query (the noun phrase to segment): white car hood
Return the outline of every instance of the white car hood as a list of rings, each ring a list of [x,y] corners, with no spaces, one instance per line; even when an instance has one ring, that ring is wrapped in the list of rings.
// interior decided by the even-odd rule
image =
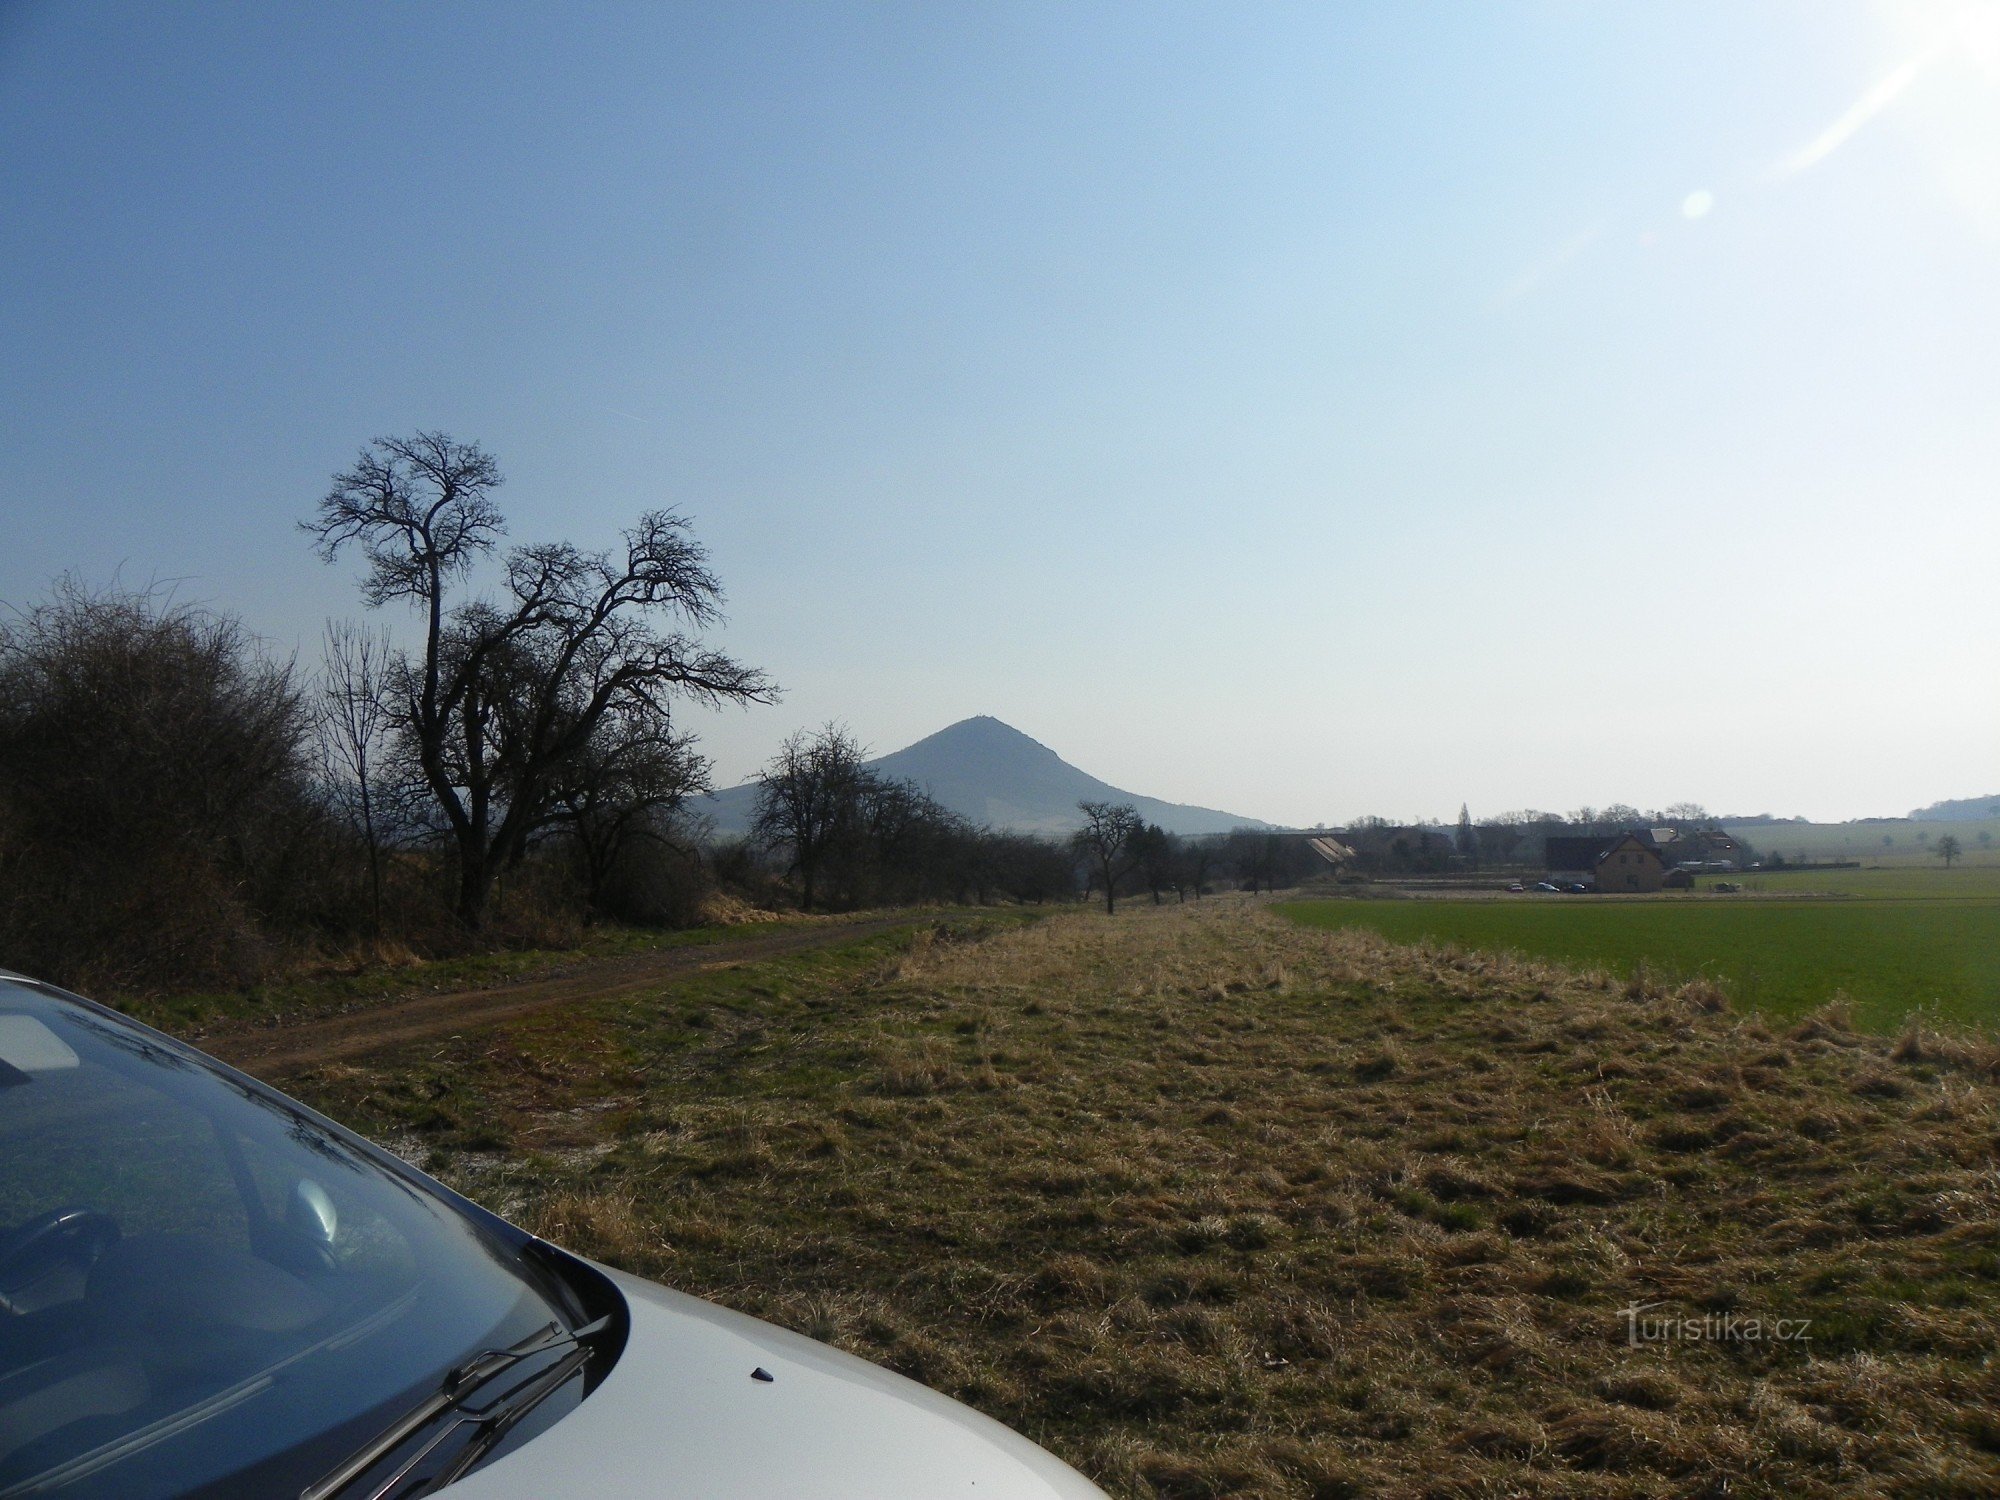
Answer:
[[[602,1267],[631,1309],[631,1336],[612,1371],[580,1407],[523,1446],[447,1488],[451,1500],[881,1500],[928,1500],[955,1495],[980,1500],[1105,1500],[1099,1488],[1009,1428],[914,1382],[794,1333]],[[760,1367],[774,1378],[768,1383],[751,1377]]]

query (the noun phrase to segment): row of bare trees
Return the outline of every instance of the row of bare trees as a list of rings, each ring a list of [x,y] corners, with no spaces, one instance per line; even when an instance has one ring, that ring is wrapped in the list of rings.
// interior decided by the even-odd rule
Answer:
[[[948,810],[914,784],[882,775],[866,764],[866,751],[845,728],[833,723],[818,730],[792,734],[759,775],[752,835],[758,846],[777,855],[784,876],[794,882],[803,908],[930,900],[984,903],[996,896],[1029,903],[1068,898],[1076,888],[1074,860],[1063,842],[988,830]]]
[[[1077,805],[1084,824],[1070,841],[1084,872],[1084,894],[1100,893],[1108,913],[1115,912],[1118,893],[1142,890],[1158,905],[1169,891],[1180,901],[1202,897],[1225,880],[1251,892],[1293,886],[1324,869],[1300,836],[1244,828],[1225,835],[1181,836],[1144,821],[1133,805],[1084,800]]]
[[[1226,882],[1254,890],[1293,885],[1319,871],[1318,860],[1297,836],[1246,830],[1226,835],[1187,838],[1147,823],[1130,803],[1079,802],[1082,827],[1068,838],[999,832],[974,825],[940,805],[916,785],[885,776],[868,764],[866,750],[840,724],[791,735],[759,775],[751,838],[755,848],[772,853],[805,909],[913,900],[983,902],[998,897],[1027,903],[1096,896],[1113,912],[1120,894],[1149,893],[1153,901],[1197,899]]]

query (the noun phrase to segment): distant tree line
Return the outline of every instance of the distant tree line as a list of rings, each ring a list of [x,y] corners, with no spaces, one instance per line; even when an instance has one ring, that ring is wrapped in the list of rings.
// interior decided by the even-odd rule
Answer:
[[[1083,869],[1085,897],[1100,896],[1109,912],[1115,912],[1117,895],[1144,892],[1158,905],[1170,891],[1177,901],[1200,898],[1224,883],[1254,892],[1289,887],[1328,869],[1298,834],[1242,829],[1225,835],[1181,836],[1144,822],[1133,805],[1086,801],[1077,804],[1085,824],[1070,841]]]
[[[724,860],[732,871],[762,870],[767,880],[791,892],[805,909],[837,909],[915,901],[1040,903],[1081,898],[1100,900],[1112,911],[1119,896],[1146,895],[1153,901],[1198,899],[1221,887],[1266,890],[1292,885],[1326,868],[1296,835],[1256,832],[1186,838],[1145,822],[1131,804],[1079,803],[1080,831],[1067,837],[992,830],[950,812],[915,784],[885,776],[869,767],[865,750],[843,726],[831,724],[790,736],[756,778],[757,796],[750,837]]]

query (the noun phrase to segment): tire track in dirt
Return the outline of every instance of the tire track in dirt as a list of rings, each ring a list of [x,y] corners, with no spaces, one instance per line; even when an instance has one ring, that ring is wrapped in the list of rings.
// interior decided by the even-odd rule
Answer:
[[[330,1061],[348,1061],[418,1041],[484,1029],[562,1004],[586,1003],[654,988],[672,979],[823,948],[915,925],[910,918],[829,923],[738,941],[661,950],[655,953],[598,961],[552,975],[491,988],[418,995],[333,1015],[270,1026],[215,1032],[196,1039],[196,1045],[230,1065],[268,1081]]]

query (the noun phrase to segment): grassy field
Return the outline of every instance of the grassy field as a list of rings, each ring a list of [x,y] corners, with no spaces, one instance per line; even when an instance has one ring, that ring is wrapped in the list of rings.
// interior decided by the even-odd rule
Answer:
[[[562,948],[502,949],[426,960],[404,952],[386,961],[381,955],[358,955],[348,964],[319,964],[312,972],[232,990],[180,992],[162,995],[92,994],[146,1023],[185,1035],[219,1023],[269,1023],[352,1012],[415,995],[515,984],[607,960],[696,948],[728,948],[806,926],[838,925],[844,918],[791,913],[758,920],[674,930],[604,924],[587,929],[578,945]],[[911,908],[905,913],[914,923],[939,915],[936,908]],[[886,910],[868,915],[888,918],[898,913]]]
[[[1304,927],[1242,901],[1005,925],[961,923],[694,977],[668,991],[543,1013],[500,1030],[304,1075],[290,1086],[500,1210],[588,1254],[793,1326],[919,1378],[1024,1429],[1128,1500],[1236,1496],[1988,1496],[2000,1490],[2000,1194],[1991,1148],[2000,1124],[2000,1051],[1914,1033],[1893,1044],[1823,1016],[1789,1028],[1733,1014],[1713,986],[1615,982],[1497,956],[1392,947],[1371,932]]]
[[[1915,1010],[1958,1025],[2000,1026],[2000,898],[1806,900],[1668,897],[1650,900],[1532,897],[1507,900],[1333,901],[1291,903],[1281,909],[1294,920],[1320,928],[1364,927],[1395,940],[1518,953],[1628,976],[1643,972],[1671,982],[1706,977],[1722,987],[1737,1005],[1782,1018],[1795,1017],[1837,998],[1849,1002],[1861,1026],[1893,1031]],[[1900,871],[1843,871],[1810,876],[1766,875],[1759,883],[1776,888],[1796,877],[1805,886],[1892,889]],[[1965,871],[1966,883],[1989,878],[1987,871]]]
[[[775,929],[776,922],[666,932],[610,926],[590,930],[580,945],[571,948],[501,949],[437,959],[421,959],[406,953],[386,962],[380,955],[358,956],[347,965],[329,965],[299,977],[277,979],[235,989],[164,994],[92,994],[147,1024],[183,1034],[217,1022],[270,1022],[344,1012],[424,992],[468,989],[511,983],[589,961],[681,947],[741,941]]]

